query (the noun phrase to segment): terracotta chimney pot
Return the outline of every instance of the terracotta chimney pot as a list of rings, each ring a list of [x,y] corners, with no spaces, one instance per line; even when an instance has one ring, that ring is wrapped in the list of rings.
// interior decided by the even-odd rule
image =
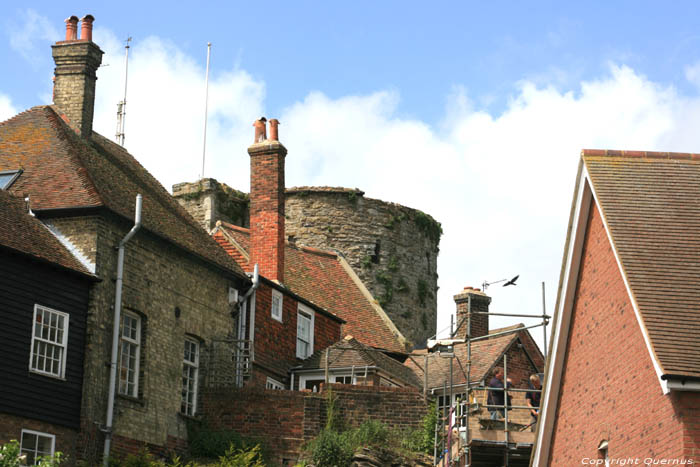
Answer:
[[[65,20],[66,26],[66,32],[65,41],[72,41],[77,40],[77,26],[78,20],[77,16],[73,15]]]
[[[80,40],[85,41],[92,41],[92,33],[94,18],[92,15],[88,14],[81,19],[81,33]]]
[[[279,141],[278,134],[278,130],[279,120],[277,119],[272,119],[269,121],[270,125],[270,138],[268,138],[272,141]]]
[[[255,136],[254,143],[261,143],[267,139],[266,132],[266,124],[267,120],[264,116],[254,122],[253,125],[255,129]]]

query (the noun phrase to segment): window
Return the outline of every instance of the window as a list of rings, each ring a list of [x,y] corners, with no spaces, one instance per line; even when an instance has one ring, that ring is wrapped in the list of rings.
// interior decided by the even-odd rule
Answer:
[[[196,407],[198,383],[199,355],[199,341],[187,337],[184,342],[184,353],[182,379],[182,390],[181,413],[192,416],[196,413]]]
[[[282,309],[283,301],[283,297],[282,293],[278,291],[273,289],[272,291],[271,306],[271,315],[276,321],[282,322],[283,316],[282,312],[283,308]]]
[[[122,315],[121,324],[120,367],[119,368],[119,394],[125,395],[133,397],[138,397],[138,388],[141,342],[141,319],[138,315],[124,311]]]
[[[18,178],[22,171],[20,170],[13,170],[11,171],[0,171],[0,189],[4,190],[10,187],[11,184]]]
[[[308,357],[313,353],[314,321],[314,314],[312,310],[300,304],[299,305],[297,320],[297,349],[296,353],[298,358],[304,359]]]
[[[39,457],[46,456],[51,456],[54,454],[55,442],[55,436],[50,434],[38,432],[30,430],[22,429],[20,448],[21,455],[26,455],[26,465],[35,465]]]
[[[34,310],[30,365],[30,371],[59,378],[63,378],[65,374],[66,354],[67,344],[69,315],[40,305],[35,305]]]
[[[346,376],[334,376],[334,381],[335,383],[346,384],[353,384],[353,380],[352,376],[348,375]]]
[[[280,390],[284,390],[285,388],[283,384],[273,378],[267,377],[266,385],[266,389]]]

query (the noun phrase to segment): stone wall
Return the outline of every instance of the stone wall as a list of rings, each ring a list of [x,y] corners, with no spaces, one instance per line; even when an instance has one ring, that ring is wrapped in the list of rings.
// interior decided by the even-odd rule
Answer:
[[[208,231],[214,228],[216,221],[220,220],[244,227],[249,227],[249,196],[211,178],[207,178],[193,183],[181,183],[173,185],[173,197]]]
[[[207,391],[203,396],[203,417],[209,428],[215,430],[233,430],[246,437],[260,440],[273,457],[274,465],[292,465],[299,455],[303,444],[316,436],[326,423],[327,393],[323,385],[320,393],[253,389]],[[405,388],[369,387],[332,384],[336,413],[346,427],[355,427],[367,420],[375,420],[398,429],[415,429],[420,428],[428,407],[417,390]]]
[[[338,251],[343,255],[404,336],[415,345],[421,346],[427,338],[435,334],[437,315],[437,260],[441,231],[440,224],[427,214],[397,204],[364,197],[364,193],[356,189],[316,187],[287,188],[285,201],[286,233],[289,241],[322,249]],[[199,182],[173,185],[173,195],[208,231],[214,227],[216,219],[245,227],[249,226],[247,196],[211,179],[204,179]]]
[[[437,260],[441,226],[431,217],[419,211],[396,204],[364,197],[363,192],[354,189],[307,187],[287,189],[286,206],[286,232],[291,241],[314,247],[340,251],[404,336],[416,345],[422,345],[427,338],[435,334],[437,311]]]
[[[202,261],[142,229],[127,244],[125,254],[122,309],[138,314],[142,320],[140,372],[138,397],[116,396],[114,431],[123,446],[130,440],[133,445],[144,444],[165,447],[187,438],[186,418],[180,414],[181,384],[185,335],[200,339],[200,381],[204,376],[206,348],[213,338],[222,337],[234,328],[228,301],[228,288],[235,285],[231,280]],[[80,251],[97,265],[96,274],[103,279],[92,288],[88,315],[82,409],[82,428],[85,447],[84,457],[93,461],[101,455],[103,437],[94,427],[104,426],[111,350],[117,255],[115,247],[131,228],[131,222],[106,213],[102,216],[51,219],[50,223],[73,242]]]

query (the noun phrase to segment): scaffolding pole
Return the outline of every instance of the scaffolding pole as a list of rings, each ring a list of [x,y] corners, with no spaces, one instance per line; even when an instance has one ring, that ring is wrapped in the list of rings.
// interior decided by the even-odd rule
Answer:
[[[544,282],[542,288],[543,307],[540,315],[497,313],[471,311],[471,296],[468,297],[467,317],[457,324],[456,329],[458,330],[466,318],[467,369],[466,374],[466,400],[459,403],[465,405],[465,410],[458,411],[460,418],[465,418],[465,431],[466,439],[463,449],[461,445],[461,437],[458,433],[458,445],[459,461],[464,455],[464,467],[471,467],[470,411],[473,390],[485,390],[486,395],[490,390],[502,390],[498,388],[491,388],[487,385],[472,388],[471,375],[472,351],[471,347],[472,343],[491,338],[515,333],[542,326],[545,340],[543,354],[546,359],[546,327],[550,318],[546,313],[544,298]],[[541,318],[541,323],[492,334],[475,338],[471,337],[471,320],[472,314],[514,317]],[[435,431],[434,458],[435,466],[441,457],[443,466],[451,465],[456,460],[450,459],[452,450],[452,442],[447,448],[449,452],[445,452],[445,436],[441,436],[441,456],[438,456],[438,430],[444,430],[446,424],[451,434],[452,426],[450,417],[452,413],[454,384],[452,373],[453,357],[450,357],[450,386],[448,394],[446,381],[444,381],[442,394],[444,402],[447,397],[450,404],[444,404],[443,417],[438,417],[437,424]],[[485,404],[484,408],[504,409],[504,466],[509,467],[510,458],[509,409],[530,410],[529,406],[508,405],[509,392],[541,392],[543,389],[530,389],[508,388],[507,365],[507,355],[503,354],[504,404],[500,406]],[[436,412],[440,413],[439,409],[436,405]],[[426,360],[426,376],[427,374],[427,358]],[[451,320],[451,332],[453,325]],[[456,424],[460,427],[461,422]]]

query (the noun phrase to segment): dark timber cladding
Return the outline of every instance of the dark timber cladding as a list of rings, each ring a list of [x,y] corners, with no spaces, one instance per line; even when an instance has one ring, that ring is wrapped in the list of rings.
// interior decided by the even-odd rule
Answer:
[[[0,386],[0,412],[43,421],[72,428],[79,428],[85,341],[86,317],[90,280],[78,274],[71,273],[40,261],[0,248],[0,339],[4,354],[0,362],[3,377]],[[34,307],[36,303],[69,314],[69,327],[65,373],[65,380],[29,372],[29,364]]]

